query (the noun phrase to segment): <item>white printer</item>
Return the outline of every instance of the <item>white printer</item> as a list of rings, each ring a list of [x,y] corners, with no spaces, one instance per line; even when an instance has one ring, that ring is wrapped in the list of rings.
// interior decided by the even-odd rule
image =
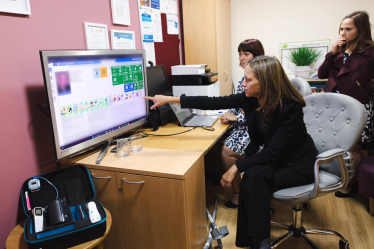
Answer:
[[[173,86],[173,96],[180,96],[184,94],[188,96],[220,96],[220,87],[219,83],[217,73],[206,69],[207,65],[205,64],[199,64],[195,65],[180,65],[171,67],[172,72]]]

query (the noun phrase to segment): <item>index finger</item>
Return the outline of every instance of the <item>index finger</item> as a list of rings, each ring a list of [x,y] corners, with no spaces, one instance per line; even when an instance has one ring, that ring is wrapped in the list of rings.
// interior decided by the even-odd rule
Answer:
[[[146,96],[145,96],[142,98],[149,100],[154,100],[154,97]]]

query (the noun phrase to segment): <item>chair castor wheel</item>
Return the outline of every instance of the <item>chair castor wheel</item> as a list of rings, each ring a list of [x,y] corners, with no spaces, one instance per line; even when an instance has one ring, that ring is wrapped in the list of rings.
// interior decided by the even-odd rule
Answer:
[[[350,247],[349,246],[349,242],[347,241],[345,241],[341,239],[340,241],[339,239],[339,249],[349,249]]]
[[[274,216],[275,212],[276,211],[272,208],[270,208],[270,215],[271,217]]]
[[[310,209],[311,205],[310,202],[303,202],[303,207],[307,209]]]

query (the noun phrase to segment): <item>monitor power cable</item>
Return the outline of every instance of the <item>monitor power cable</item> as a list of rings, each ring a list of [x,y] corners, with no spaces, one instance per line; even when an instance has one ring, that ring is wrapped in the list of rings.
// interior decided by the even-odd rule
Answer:
[[[185,131],[177,133],[171,134],[159,135],[155,134],[151,134],[145,133],[141,131],[138,132],[147,136],[172,136],[182,134],[193,130],[197,128],[197,126],[194,127],[192,127]]]

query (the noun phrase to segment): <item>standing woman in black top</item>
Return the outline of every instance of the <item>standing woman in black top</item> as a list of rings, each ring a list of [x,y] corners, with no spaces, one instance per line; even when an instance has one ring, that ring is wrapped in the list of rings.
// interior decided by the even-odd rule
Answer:
[[[246,158],[237,160],[233,166],[222,176],[221,183],[222,187],[231,188],[235,175],[244,172],[243,178],[240,187],[237,226],[236,247],[250,247],[256,249],[270,249],[270,201],[272,193],[278,190],[308,184],[314,182],[314,164],[317,152],[313,141],[307,132],[303,117],[302,109],[305,105],[304,99],[291,84],[280,63],[275,57],[259,56],[250,61],[245,69],[245,78],[242,84],[245,92],[223,97],[207,97],[203,96],[187,97],[170,97],[158,95],[154,97],[144,97],[155,102],[151,109],[169,102],[180,103],[185,108],[193,108],[209,110],[216,109],[243,108],[248,126],[248,131],[251,141],[245,151]]]

